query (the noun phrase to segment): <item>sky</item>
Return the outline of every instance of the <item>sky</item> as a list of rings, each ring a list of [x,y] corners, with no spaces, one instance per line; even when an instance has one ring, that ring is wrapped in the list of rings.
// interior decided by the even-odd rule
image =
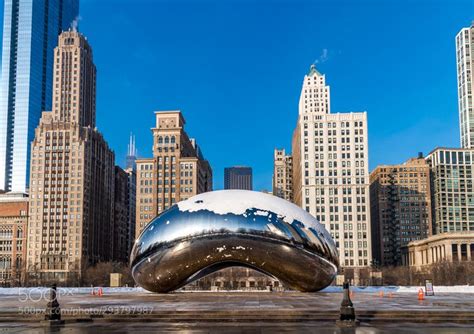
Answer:
[[[370,170],[381,164],[401,163],[420,152],[428,153],[438,146],[459,147],[455,52],[455,35],[474,20],[474,0],[360,0],[325,1],[279,0],[269,1],[231,0],[80,0],[80,16],[79,29],[91,43],[97,70],[97,125],[116,154],[116,164],[124,166],[130,132],[135,133],[139,157],[152,157],[152,128],[155,124],[154,110],[181,109],[186,120],[185,129],[190,137],[196,138],[213,169],[215,189],[223,189],[223,168],[234,165],[247,165],[253,168],[255,190],[271,189],[273,166],[273,151],[275,147],[291,149],[291,138],[298,114],[298,102],[303,79],[312,62],[324,74],[331,89],[331,112],[368,111]]]

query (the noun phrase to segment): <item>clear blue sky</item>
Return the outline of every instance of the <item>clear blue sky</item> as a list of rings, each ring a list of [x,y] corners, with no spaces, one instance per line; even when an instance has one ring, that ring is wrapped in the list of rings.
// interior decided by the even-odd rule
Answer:
[[[223,188],[223,167],[234,165],[250,165],[254,171],[254,186],[256,190],[271,189],[274,147],[291,148],[291,137],[298,113],[298,100],[303,78],[311,63],[319,59],[318,67],[331,87],[332,112],[368,111],[370,169],[380,164],[400,163],[421,151],[427,153],[437,146],[459,146],[454,35],[462,28],[469,25],[474,18],[474,0],[373,1],[284,1],[168,0],[81,0],[79,28],[91,42],[98,71],[97,102],[97,124],[116,154],[117,163],[123,165],[130,131],[135,133],[140,157],[151,157],[152,136],[150,130],[154,125],[154,110],[181,109],[187,122],[186,131],[197,139],[213,168],[215,189]]]

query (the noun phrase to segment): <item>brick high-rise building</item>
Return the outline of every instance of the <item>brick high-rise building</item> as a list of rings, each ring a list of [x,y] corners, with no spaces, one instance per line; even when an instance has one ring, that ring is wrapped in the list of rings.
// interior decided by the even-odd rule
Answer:
[[[292,143],[293,169],[293,201],[318,219],[330,233],[338,247],[341,267],[366,267],[372,264],[370,221],[367,119],[366,112],[330,113],[330,91],[323,75],[312,65],[309,72],[304,78],[299,104],[299,115]]]
[[[421,155],[417,158],[413,158],[400,165],[386,166],[379,166],[372,171],[370,179],[371,216],[372,238],[372,245],[374,260],[378,265],[400,265],[402,261],[401,247],[406,246],[409,242],[427,238],[432,234],[430,179],[430,167]]]
[[[26,258],[27,248],[28,201],[27,195],[20,193],[0,194],[0,286],[16,286],[23,285],[25,277]]]
[[[160,111],[155,113],[156,117],[156,127],[152,129],[153,135],[153,158],[136,159],[137,169],[136,216],[136,236],[138,236],[148,222],[162,212],[177,202],[188,198],[194,195],[212,190],[212,170],[209,163],[204,158],[195,140],[189,138],[184,129],[185,121],[180,111]]]
[[[59,43],[54,52],[53,111],[43,113],[32,144],[30,178],[30,211],[27,264],[29,274],[42,280],[56,280],[78,279],[85,268],[98,262],[112,259],[112,249],[114,178],[114,155],[104,139],[95,127],[96,99],[96,70],[93,60],[92,49],[84,36],[74,31],[67,31],[59,35]]]
[[[280,197],[289,201],[293,201],[292,170],[292,156],[286,154],[284,149],[274,149],[274,160],[273,183],[273,195]]]

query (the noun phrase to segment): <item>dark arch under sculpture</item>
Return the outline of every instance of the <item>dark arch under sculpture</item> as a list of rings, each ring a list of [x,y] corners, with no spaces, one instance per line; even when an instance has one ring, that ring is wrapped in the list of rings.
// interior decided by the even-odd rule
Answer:
[[[137,284],[150,291],[164,293],[172,291],[216,271],[232,266],[242,266],[254,269],[278,279],[293,289],[307,292],[318,291],[329,285],[337,273],[338,261],[337,250],[329,234],[315,218],[294,204],[274,196],[258,192],[235,190],[226,190],[200,194],[173,206],[151,221],[136,240],[131,256],[132,275]]]

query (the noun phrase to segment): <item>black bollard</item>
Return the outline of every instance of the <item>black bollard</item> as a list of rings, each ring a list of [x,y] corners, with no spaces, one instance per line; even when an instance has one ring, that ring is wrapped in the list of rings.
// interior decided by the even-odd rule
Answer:
[[[343,299],[341,303],[340,314],[340,318],[337,322],[337,325],[344,327],[352,327],[358,325],[359,323],[355,316],[355,310],[352,302],[350,298],[349,283],[345,282],[343,285]]]
[[[65,322],[61,320],[61,311],[58,300],[57,299],[57,288],[56,284],[53,284],[50,290],[50,295],[45,314],[45,321],[51,324],[62,324]]]

